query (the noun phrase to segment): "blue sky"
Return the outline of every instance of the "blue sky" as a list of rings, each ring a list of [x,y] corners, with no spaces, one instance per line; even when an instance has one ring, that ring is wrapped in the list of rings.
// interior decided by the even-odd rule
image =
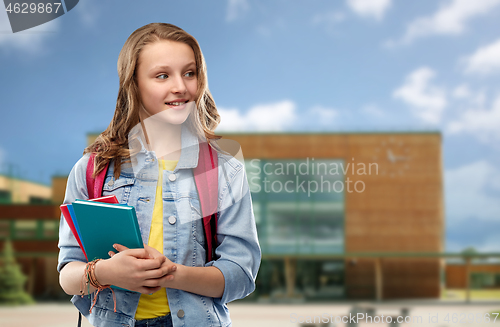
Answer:
[[[6,172],[9,166],[22,177],[48,183],[53,174],[67,174],[85,148],[87,132],[100,132],[108,125],[114,111],[118,84],[116,61],[125,40],[136,28],[151,22],[168,22],[180,26],[197,38],[207,61],[209,85],[223,118],[220,130],[281,131],[434,130],[442,131],[446,206],[446,249],[454,252],[470,245],[484,251],[498,251],[500,247],[500,43],[500,0],[424,0],[416,1],[374,0],[310,1],[260,0],[178,1],[82,0],[73,10],[55,20],[24,32],[12,34],[5,11],[0,12],[0,172]]]

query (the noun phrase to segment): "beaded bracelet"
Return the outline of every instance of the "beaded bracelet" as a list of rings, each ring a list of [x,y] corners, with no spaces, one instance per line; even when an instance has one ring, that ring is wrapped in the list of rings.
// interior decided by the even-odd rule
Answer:
[[[103,260],[101,259],[95,259],[87,264],[86,268],[88,276],[88,281],[90,285],[98,289],[104,287],[104,285],[101,285],[98,281],[95,275],[95,267],[97,262]]]
[[[82,278],[82,284],[80,289],[80,293],[83,298],[84,294],[85,285],[87,289],[87,294],[90,294],[90,285],[96,288],[93,303],[89,311],[91,314],[93,306],[95,306],[99,292],[107,288],[111,289],[113,295],[114,305],[114,312],[116,312],[116,297],[114,292],[110,285],[104,285],[100,284],[96,277],[95,272],[95,267],[97,262],[103,259],[96,259],[91,261],[86,264]]]

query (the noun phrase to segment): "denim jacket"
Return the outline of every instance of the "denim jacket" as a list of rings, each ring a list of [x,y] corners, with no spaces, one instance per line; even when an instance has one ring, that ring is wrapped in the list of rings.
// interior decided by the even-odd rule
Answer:
[[[222,272],[225,282],[224,292],[221,298],[212,298],[180,290],[167,288],[167,295],[174,326],[232,326],[226,303],[245,297],[255,290],[255,281],[261,258],[250,194],[243,164],[229,155],[219,152],[218,225],[217,233],[218,245],[215,252],[215,260],[206,263],[205,239],[202,224],[200,205],[192,170],[198,163],[198,138],[182,127],[182,152],[178,163],[174,171],[165,171],[163,177],[163,199],[164,215],[163,252],[172,262],[188,266],[215,266]],[[143,145],[135,158],[135,164],[122,164],[121,174],[117,180],[113,178],[114,164],[110,163],[103,189],[103,196],[114,194],[120,203],[130,205],[135,207],[143,243],[148,243],[158,177],[158,161],[154,152],[146,150]],[[113,309],[113,297],[110,289],[105,289],[98,294],[97,303],[90,314],[91,296],[73,295],[72,302],[93,326],[135,326],[134,317],[140,297],[139,293],[114,288],[116,296],[116,314]],[[59,273],[67,262],[78,261],[87,262],[64,218],[61,216],[59,234],[59,259],[57,268]],[[77,199],[89,199],[86,184],[86,169],[89,155],[85,154],[75,165],[71,171],[68,179],[64,203],[70,203]]]

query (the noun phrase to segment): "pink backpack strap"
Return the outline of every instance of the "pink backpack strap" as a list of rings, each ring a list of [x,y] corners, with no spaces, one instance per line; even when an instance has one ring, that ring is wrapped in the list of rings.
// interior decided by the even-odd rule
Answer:
[[[102,192],[104,183],[109,165],[109,161],[103,170],[94,178],[92,176],[94,170],[95,160],[96,153],[91,153],[87,166],[86,174],[86,178],[87,188],[89,199],[97,198],[102,196]]]
[[[91,153],[87,166],[86,173],[86,182],[88,194],[88,198],[91,199],[97,198],[102,196],[102,192],[104,183],[109,165],[109,161],[106,165],[102,171],[94,178],[92,177],[94,169],[96,153]],[[82,317],[81,311],[79,314],[78,322],[77,327],[81,327]]]
[[[217,229],[218,186],[218,160],[217,153],[205,142],[201,142],[199,145],[199,155],[198,164],[193,171],[200,202],[201,210],[203,218],[203,223],[207,246],[207,261],[211,261],[214,257],[215,248],[217,244],[217,237],[216,233]]]

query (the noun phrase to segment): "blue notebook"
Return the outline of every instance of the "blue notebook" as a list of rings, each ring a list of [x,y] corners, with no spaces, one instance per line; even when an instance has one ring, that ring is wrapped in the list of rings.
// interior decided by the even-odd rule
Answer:
[[[113,204],[83,200],[75,200],[72,205],[79,231],[81,240],[83,244],[89,261],[100,258],[105,259],[109,258],[108,251],[116,252],[112,245],[117,243],[125,246],[129,248],[144,248],[134,207],[121,204]]]
[[[76,219],[73,207],[72,208],[72,204],[67,204],[67,206],[68,212],[69,212],[74,225],[78,235],[81,241],[81,233],[79,229],[78,221]],[[86,254],[85,246],[82,242],[83,249]]]

